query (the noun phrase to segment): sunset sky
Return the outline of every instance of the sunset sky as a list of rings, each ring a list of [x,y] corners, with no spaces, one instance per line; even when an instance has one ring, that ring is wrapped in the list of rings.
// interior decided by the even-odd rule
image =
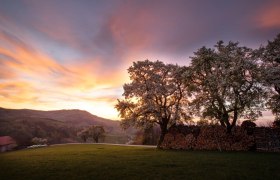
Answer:
[[[104,118],[118,119],[118,114],[114,107],[116,101],[123,94],[122,85],[128,81],[127,68],[135,61],[149,59],[184,65],[188,65],[190,56],[199,48],[205,45],[211,47],[219,40],[230,41],[228,40],[238,41],[243,45],[256,48],[274,38],[280,31],[280,1],[274,0],[253,0],[249,1],[239,0],[226,1],[222,0],[138,0],[52,0],[0,0],[0,107],[9,108],[24,108],[45,110],[62,109],[82,109]]]

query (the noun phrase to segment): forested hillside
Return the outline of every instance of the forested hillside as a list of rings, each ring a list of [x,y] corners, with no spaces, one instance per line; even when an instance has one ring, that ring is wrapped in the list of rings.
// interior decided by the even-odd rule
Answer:
[[[36,137],[47,138],[49,143],[54,143],[75,142],[79,140],[76,135],[78,131],[88,126],[95,125],[99,125],[103,126],[105,130],[107,135],[111,137],[116,135],[119,136],[126,136],[127,134],[123,131],[119,125],[119,121],[115,121],[103,118],[93,115],[86,111],[78,110],[65,110],[47,111],[43,111],[24,109],[17,110],[13,109],[8,109],[0,108],[0,136],[11,136],[16,140],[18,144],[23,146],[30,145],[32,137]]]

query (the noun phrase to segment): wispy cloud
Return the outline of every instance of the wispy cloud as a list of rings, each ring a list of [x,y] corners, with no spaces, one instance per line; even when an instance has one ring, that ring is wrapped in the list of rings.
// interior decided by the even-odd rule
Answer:
[[[54,104],[62,101],[65,106],[60,108],[68,108],[66,107],[76,108],[93,109],[93,112],[97,113],[92,106],[94,103],[97,107],[99,102],[103,105],[107,103],[112,107],[110,111],[115,111],[113,108],[112,103],[121,93],[113,90],[115,89],[114,84],[118,84],[119,75],[115,72],[107,73],[103,74],[97,63],[85,63],[67,64],[61,64],[47,55],[24,42],[19,38],[7,32],[0,32],[0,38],[2,42],[2,46],[0,48],[0,68],[4,70],[0,74],[0,97],[3,106],[14,107],[14,104],[19,107],[28,107],[33,106],[49,108],[56,107]],[[82,108],[79,103],[75,102],[84,102]],[[108,76],[112,76],[111,80]],[[111,95],[107,93],[111,91]],[[66,105],[64,104],[70,103],[70,105]]]

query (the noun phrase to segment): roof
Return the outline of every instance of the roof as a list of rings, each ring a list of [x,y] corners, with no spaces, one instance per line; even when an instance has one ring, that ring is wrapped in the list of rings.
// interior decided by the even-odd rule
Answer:
[[[16,143],[14,139],[12,137],[8,136],[0,136],[0,146],[8,145],[11,144],[15,144]]]

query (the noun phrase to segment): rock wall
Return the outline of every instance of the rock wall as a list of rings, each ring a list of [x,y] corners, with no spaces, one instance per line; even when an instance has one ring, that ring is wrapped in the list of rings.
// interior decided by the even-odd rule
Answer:
[[[172,127],[166,135],[162,145],[162,149],[173,149],[196,150],[209,150],[232,151],[247,151],[251,150],[280,152],[280,129],[260,128],[246,128],[236,127],[233,129],[231,134],[226,133],[225,128],[220,126],[183,126],[181,125]]]

